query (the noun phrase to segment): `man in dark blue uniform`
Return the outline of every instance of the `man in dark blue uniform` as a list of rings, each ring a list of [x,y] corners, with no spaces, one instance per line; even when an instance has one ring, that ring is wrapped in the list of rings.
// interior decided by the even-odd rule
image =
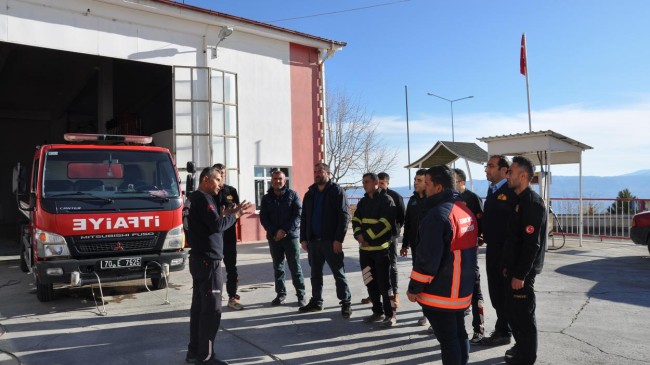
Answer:
[[[516,365],[530,365],[535,363],[537,355],[538,340],[535,314],[536,302],[534,287],[536,275],[541,273],[546,249],[547,223],[546,209],[543,200],[537,193],[530,189],[529,185],[534,173],[534,167],[529,159],[519,156],[513,158],[508,174],[508,186],[513,189],[516,195],[516,205],[508,223],[508,234],[503,251],[503,259],[504,267],[502,272],[507,284],[505,290],[505,308],[515,341],[515,346],[506,352],[505,360],[507,364]]]
[[[477,229],[474,215],[461,200],[453,189],[452,171],[446,166],[434,166],[428,170],[425,176],[427,212],[421,220],[418,232],[419,241],[417,249],[417,259],[414,264],[407,293],[408,299],[412,302],[416,301],[422,306],[423,312],[433,327],[434,332],[440,345],[442,361],[444,365],[468,364],[469,355],[469,343],[464,321],[464,312],[471,304],[475,275]]]
[[[188,231],[192,244],[189,263],[190,271],[193,281],[193,288],[190,318],[190,338],[186,360],[191,363],[215,365],[227,363],[214,358],[213,347],[215,338],[219,328],[221,317],[221,294],[223,286],[223,232],[234,224],[237,219],[251,207],[250,203],[244,201],[242,205],[234,204],[228,208],[224,207],[219,211],[213,197],[218,194],[222,183],[222,176],[219,170],[214,168],[205,168],[200,175],[200,184],[198,189],[191,194],[190,198],[192,202],[188,217]]]
[[[513,190],[507,186],[507,172],[510,166],[510,162],[508,158],[502,155],[495,155],[490,157],[485,168],[487,180],[491,183],[486,196],[482,221],[483,238],[486,245],[486,270],[490,300],[492,305],[496,312],[497,318],[494,331],[489,337],[485,337],[481,340],[471,344],[490,346],[501,346],[511,343],[511,331],[504,308],[505,294],[505,280],[502,275],[501,268],[503,247],[506,241],[507,223],[510,215],[514,210],[516,196]]]

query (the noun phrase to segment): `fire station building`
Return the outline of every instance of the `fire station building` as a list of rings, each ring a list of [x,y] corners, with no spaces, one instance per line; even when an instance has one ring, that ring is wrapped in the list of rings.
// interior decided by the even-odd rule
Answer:
[[[0,225],[10,234],[15,227],[18,215],[10,177],[16,163],[30,165],[35,146],[47,143],[62,143],[66,132],[153,135],[155,144],[169,148],[174,156],[183,182],[187,175],[185,164],[192,160],[199,169],[220,162],[227,166],[226,183],[237,188],[241,198],[257,203],[270,185],[270,170],[277,167],[286,171],[290,187],[302,196],[313,181],[313,164],[324,158],[324,61],[342,47],[343,43],[169,0],[0,0],[0,123],[4,132],[0,134],[0,165],[3,175],[0,198]],[[254,214],[242,218],[240,238],[244,241],[263,240],[264,232]]]

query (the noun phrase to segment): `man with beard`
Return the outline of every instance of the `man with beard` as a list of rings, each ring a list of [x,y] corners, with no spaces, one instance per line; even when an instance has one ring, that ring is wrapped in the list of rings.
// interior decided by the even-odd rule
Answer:
[[[308,258],[311,268],[312,297],[307,305],[299,308],[299,312],[304,313],[321,311],[323,307],[322,291],[323,287],[323,270],[325,261],[330,268],[335,280],[337,296],[340,301],[342,318],[350,318],[352,312],[351,307],[351,294],[346,278],[344,265],[343,242],[350,220],[350,215],[345,191],[337,184],[331,181],[329,165],[321,162],[314,165],[314,183],[309,188],[303,199],[303,209],[301,215],[300,235],[301,247],[308,252]]]
[[[535,192],[530,189],[529,185],[534,173],[534,167],[529,159],[519,156],[513,158],[508,174],[508,186],[513,189],[516,195],[516,207],[508,223],[508,235],[503,251],[503,275],[506,279],[505,300],[505,308],[515,341],[515,346],[506,352],[505,360],[508,365],[531,365],[535,363],[538,344],[537,328],[535,315],[536,301],[534,286],[536,275],[541,273],[546,248],[547,226],[546,210],[542,198]]]

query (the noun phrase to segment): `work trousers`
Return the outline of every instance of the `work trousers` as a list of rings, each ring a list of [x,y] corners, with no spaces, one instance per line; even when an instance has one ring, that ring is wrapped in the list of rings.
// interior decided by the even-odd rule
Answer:
[[[300,248],[298,238],[286,237],[278,241],[268,240],[273,265],[275,284],[275,290],[278,297],[282,296],[286,296],[287,292],[285,284],[285,257],[291,274],[293,284],[299,301],[305,297],[305,287],[303,274],[300,262]]]
[[[390,248],[381,250],[376,251],[360,250],[360,265],[362,270],[369,266],[372,279],[366,286],[368,293],[371,299],[373,313],[382,314],[391,319],[395,314],[390,299],[390,295],[391,285],[389,277],[390,267]]]
[[[335,281],[337,296],[342,304],[350,304],[351,300],[351,295],[346,278],[344,264],[344,253],[334,253],[333,248],[333,241],[329,240],[311,239],[308,243],[308,259],[311,269],[312,302],[321,306],[323,303],[322,293],[323,285],[323,268],[326,261],[334,277]]]
[[[202,360],[207,360],[213,357],[213,348],[216,335],[220,326],[221,314],[221,294],[223,286],[223,280],[222,261],[197,258],[190,256],[189,265],[193,283],[192,300],[190,312],[190,340],[188,346],[188,352],[196,354],[196,358]]]
[[[510,284],[505,288],[506,296],[505,305],[509,322],[512,328],[512,333],[515,340],[517,349],[515,357],[522,363],[527,364],[533,364],[536,360],[538,344],[538,338],[535,311],[536,307],[536,298],[534,289],[534,285],[536,274],[533,272],[528,274],[524,281],[524,285],[522,289],[518,290],[513,290]],[[509,284],[512,278],[509,276],[506,280]]]
[[[397,294],[398,290],[398,279],[397,258],[398,254],[397,249],[397,237],[392,237],[390,241],[389,253],[390,263],[390,285],[392,289],[393,294]]]
[[[448,311],[436,310],[423,307],[423,313],[427,318],[432,327],[437,340],[440,344],[442,361],[443,365],[464,365],[468,364],[469,356],[469,342],[464,323],[464,311]]]
[[[486,254],[486,269],[490,299],[492,305],[496,312],[497,318],[495,326],[495,330],[499,335],[506,336],[510,336],[511,332],[507,317],[505,310],[505,279],[502,272],[502,257],[503,243],[487,243]]]
[[[237,294],[238,282],[237,260],[236,237],[233,233],[227,237],[224,233],[223,252],[224,257],[223,261],[226,271],[226,290],[229,298],[235,298]]]

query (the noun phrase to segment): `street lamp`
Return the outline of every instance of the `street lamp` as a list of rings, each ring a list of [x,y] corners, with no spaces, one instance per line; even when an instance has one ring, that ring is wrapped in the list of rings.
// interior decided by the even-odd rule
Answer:
[[[453,107],[453,103],[457,101],[473,98],[475,96],[469,96],[457,99],[452,100],[436,95],[432,93],[427,93],[427,95],[436,97],[445,101],[450,102],[451,114],[452,135],[452,142],[455,142],[454,127]]]

